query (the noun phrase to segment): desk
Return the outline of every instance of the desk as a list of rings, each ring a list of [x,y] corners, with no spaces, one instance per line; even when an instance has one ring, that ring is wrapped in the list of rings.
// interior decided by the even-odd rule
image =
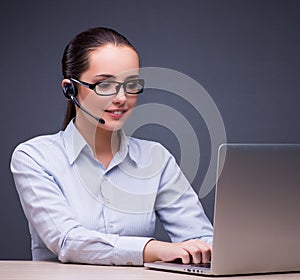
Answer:
[[[52,262],[15,261],[0,261],[0,279],[3,280],[79,280],[127,280],[153,280],[157,279],[162,280],[191,280],[210,279],[219,280],[224,279],[229,280],[231,277],[219,277],[215,278],[211,277],[194,275],[188,275],[176,273],[157,271],[148,269],[141,267],[126,267],[104,266],[73,264],[64,264]],[[300,273],[290,273],[288,274],[272,274],[262,275],[240,276],[236,276],[232,277],[235,280],[254,280],[267,279],[271,280],[284,279],[300,279]]]

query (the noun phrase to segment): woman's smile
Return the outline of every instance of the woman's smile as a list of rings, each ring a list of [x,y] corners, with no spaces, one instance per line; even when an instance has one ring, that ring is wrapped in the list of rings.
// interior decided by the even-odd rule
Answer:
[[[112,118],[112,119],[117,120],[121,119],[126,113],[129,110],[120,109],[117,109],[113,110],[105,110],[105,113]]]

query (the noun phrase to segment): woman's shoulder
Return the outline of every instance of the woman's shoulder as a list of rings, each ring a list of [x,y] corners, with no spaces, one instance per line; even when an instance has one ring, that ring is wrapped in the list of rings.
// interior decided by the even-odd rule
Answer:
[[[168,151],[161,143],[155,141],[142,139],[137,138],[133,137],[127,137],[128,139],[129,147],[133,148],[134,149],[140,149],[144,150],[146,149],[150,149],[154,147],[161,150],[165,152],[169,152]]]
[[[60,146],[60,142],[62,142],[61,135],[61,131],[54,134],[42,135],[34,137],[23,142],[17,145],[14,151],[15,154],[18,150],[19,151],[27,153],[42,152],[47,153],[51,153],[52,151]]]
[[[158,142],[150,140],[146,140],[133,137],[128,137],[129,151],[129,152],[132,157],[137,159],[137,161],[141,161],[142,162],[150,160],[151,161],[154,159],[159,162],[164,163],[168,162],[173,156],[168,150],[168,149]]]

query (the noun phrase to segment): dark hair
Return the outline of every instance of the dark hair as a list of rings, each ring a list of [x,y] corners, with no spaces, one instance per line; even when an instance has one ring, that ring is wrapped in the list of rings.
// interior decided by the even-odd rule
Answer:
[[[72,78],[79,79],[82,73],[87,70],[89,66],[88,57],[91,52],[99,47],[104,46],[108,44],[112,44],[116,46],[127,46],[131,48],[137,52],[133,46],[127,39],[127,38],[120,34],[116,31],[108,28],[100,27],[94,27],[80,33],[73,38],[66,47],[63,54],[62,61],[62,70],[64,78]],[[75,106],[71,100],[69,100],[63,124],[63,131],[70,121],[75,117],[76,113]]]

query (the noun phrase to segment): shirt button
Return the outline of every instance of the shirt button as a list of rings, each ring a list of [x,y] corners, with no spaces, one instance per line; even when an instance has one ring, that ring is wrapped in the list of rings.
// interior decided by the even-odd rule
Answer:
[[[133,263],[129,261],[127,263],[128,266],[133,266]]]
[[[110,201],[107,197],[105,200],[106,204],[110,204]]]
[[[113,228],[113,224],[110,223],[109,226],[110,230],[111,229]]]

